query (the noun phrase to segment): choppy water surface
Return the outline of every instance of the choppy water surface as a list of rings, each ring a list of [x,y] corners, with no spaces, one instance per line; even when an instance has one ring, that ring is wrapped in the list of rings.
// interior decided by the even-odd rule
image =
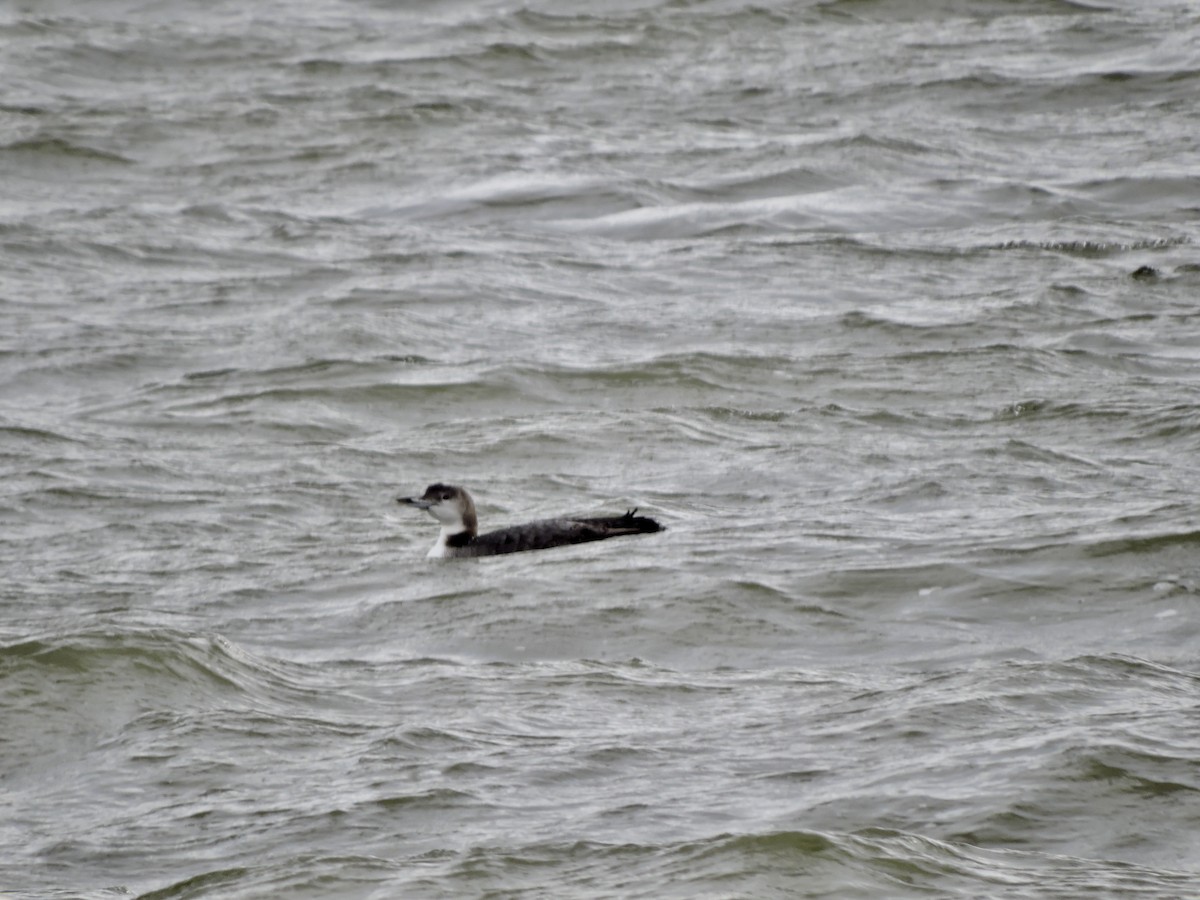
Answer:
[[[1200,895],[1200,488],[1200,106],[1200,14],[1192,3],[1030,0],[402,4],[361,0],[206,4],[17,2],[0,11],[0,890],[16,897],[1171,897]],[[664,534],[466,563],[426,562],[435,523],[392,502],[439,479],[471,486],[485,527],[556,513],[643,510],[668,525]]]

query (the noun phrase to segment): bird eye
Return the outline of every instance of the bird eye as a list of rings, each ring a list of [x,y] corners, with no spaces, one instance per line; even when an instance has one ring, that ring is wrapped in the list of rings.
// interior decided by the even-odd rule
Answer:
[[[448,500],[451,498],[451,494],[448,492],[443,492],[440,497],[440,499],[444,500]]]

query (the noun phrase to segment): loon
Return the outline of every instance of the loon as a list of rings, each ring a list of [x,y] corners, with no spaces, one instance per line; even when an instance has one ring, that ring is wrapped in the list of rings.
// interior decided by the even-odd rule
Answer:
[[[605,539],[618,536],[661,531],[663,527],[653,519],[636,516],[636,508],[620,516],[590,518],[570,517],[541,520],[481,534],[477,533],[477,517],[473,499],[464,487],[436,483],[429,486],[421,497],[399,497],[396,502],[427,511],[441,523],[441,532],[438,540],[428,554],[429,558],[480,557],[547,548]]]

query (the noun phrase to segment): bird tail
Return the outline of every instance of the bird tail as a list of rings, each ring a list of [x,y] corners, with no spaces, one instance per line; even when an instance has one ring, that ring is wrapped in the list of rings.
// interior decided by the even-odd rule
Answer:
[[[655,520],[645,516],[637,516],[637,507],[628,511],[622,516],[605,517],[581,520],[587,524],[603,529],[612,535],[616,535],[659,532],[665,528]]]

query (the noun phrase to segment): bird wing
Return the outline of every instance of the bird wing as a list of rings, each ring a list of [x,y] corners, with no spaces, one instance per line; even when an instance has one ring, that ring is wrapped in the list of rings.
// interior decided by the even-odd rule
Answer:
[[[605,539],[618,536],[659,531],[662,527],[652,519],[635,516],[636,510],[631,510],[623,516],[588,518],[563,518],[542,520],[483,534],[475,538],[471,545],[476,555],[490,555],[553,547]]]

